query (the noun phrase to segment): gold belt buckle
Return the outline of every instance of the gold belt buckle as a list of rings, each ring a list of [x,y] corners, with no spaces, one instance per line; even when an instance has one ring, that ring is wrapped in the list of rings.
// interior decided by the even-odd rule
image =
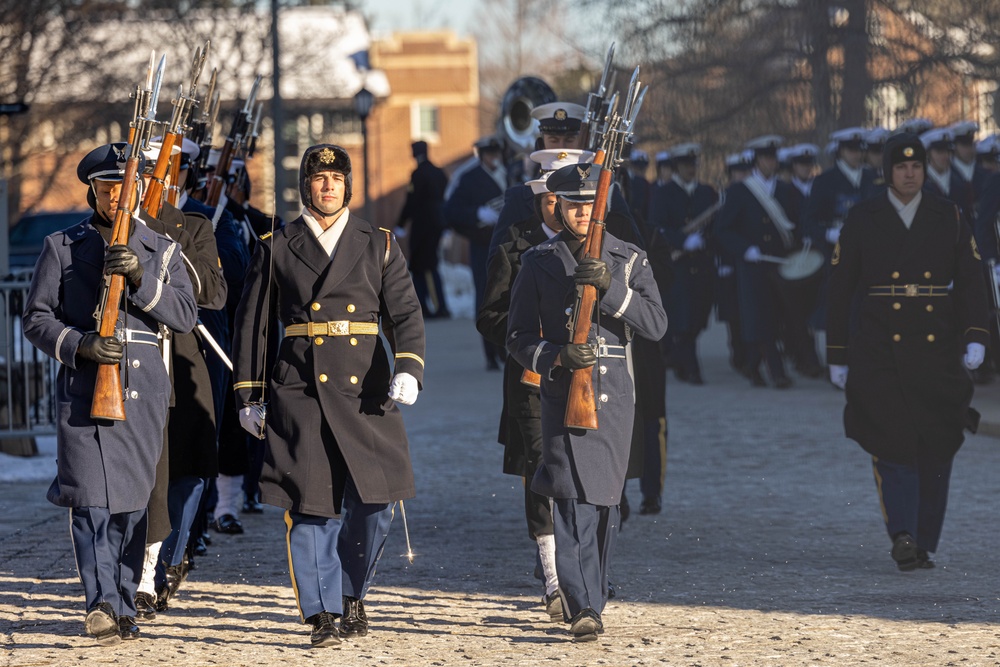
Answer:
[[[309,320],[306,324],[306,334],[308,337],[312,337],[316,334],[314,328],[315,323]]]
[[[327,323],[328,327],[328,335],[333,336],[344,336],[349,334],[349,321],[332,321]]]
[[[905,297],[917,297],[919,292],[918,285],[914,284],[906,284],[905,287]]]

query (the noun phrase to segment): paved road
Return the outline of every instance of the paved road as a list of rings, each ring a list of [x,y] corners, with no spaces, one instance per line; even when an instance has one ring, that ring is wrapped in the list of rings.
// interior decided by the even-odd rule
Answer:
[[[563,626],[547,622],[539,601],[541,591],[531,572],[534,560],[521,513],[521,481],[500,473],[501,449],[495,442],[499,374],[485,372],[470,320],[428,322],[429,349],[426,388],[417,404],[405,410],[417,476],[419,497],[406,503],[415,559],[410,565],[398,516],[368,606],[373,627],[370,636],[335,649],[308,650],[308,628],[298,622],[285,559],[284,531],[279,511],[245,517],[245,536],[218,536],[168,613],[144,625],[142,639],[103,649],[83,634],[81,594],[69,545],[66,512],[44,503],[45,484],[0,484],[0,665],[320,665],[728,665],[1000,665],[1000,591],[995,569],[1000,548],[996,514],[1000,441],[980,435],[969,439],[955,462],[951,505],[936,570],[902,573],[895,571],[877,504],[869,461],[858,447],[841,436],[842,395],[822,381],[799,379],[793,390],[753,389],[728,369],[721,330],[712,329],[703,344],[705,387],[670,384],[670,451],[663,513],[655,517],[633,516],[623,527],[612,576],[620,593],[605,612],[606,634],[590,645],[570,644]],[[977,401],[987,414],[1000,414],[1000,387],[989,387]],[[638,507],[638,487],[632,481],[629,498]]]

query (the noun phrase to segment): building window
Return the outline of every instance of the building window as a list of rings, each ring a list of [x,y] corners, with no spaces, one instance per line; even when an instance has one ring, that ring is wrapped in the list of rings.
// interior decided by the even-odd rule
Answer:
[[[906,93],[902,88],[891,84],[887,84],[875,88],[866,101],[868,116],[868,125],[874,127],[883,127],[893,131],[898,125],[909,113],[909,106]]]
[[[424,102],[414,102],[411,106],[411,138],[413,141],[422,140],[430,142],[437,142],[439,139],[440,126],[439,128],[439,109],[437,105]]]

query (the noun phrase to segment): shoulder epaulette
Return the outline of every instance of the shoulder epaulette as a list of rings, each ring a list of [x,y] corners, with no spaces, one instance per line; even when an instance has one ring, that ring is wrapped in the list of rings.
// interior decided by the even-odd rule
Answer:
[[[260,240],[265,240],[269,238],[273,235],[273,232],[269,231],[259,237]]]
[[[392,233],[392,230],[382,227],[377,228],[381,231],[389,233]]]

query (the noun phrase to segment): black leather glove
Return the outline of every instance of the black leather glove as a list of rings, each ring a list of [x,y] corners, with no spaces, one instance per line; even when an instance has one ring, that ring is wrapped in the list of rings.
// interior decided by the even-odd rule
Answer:
[[[129,246],[122,244],[117,244],[109,247],[105,258],[105,271],[112,274],[123,275],[134,288],[140,286],[144,270],[140,263],[137,255]]]
[[[573,344],[571,343],[564,346],[559,353],[560,364],[569,370],[576,370],[593,366],[597,361],[597,356],[593,347],[589,344]]]
[[[611,282],[611,274],[606,263],[602,260],[591,258],[585,258],[577,266],[574,273],[574,279],[577,285],[593,285],[603,294],[609,289]]]
[[[100,364],[114,364],[120,361],[124,353],[124,345],[114,337],[105,337],[95,333],[89,333],[84,336],[77,350],[77,356],[82,359],[93,361]]]

